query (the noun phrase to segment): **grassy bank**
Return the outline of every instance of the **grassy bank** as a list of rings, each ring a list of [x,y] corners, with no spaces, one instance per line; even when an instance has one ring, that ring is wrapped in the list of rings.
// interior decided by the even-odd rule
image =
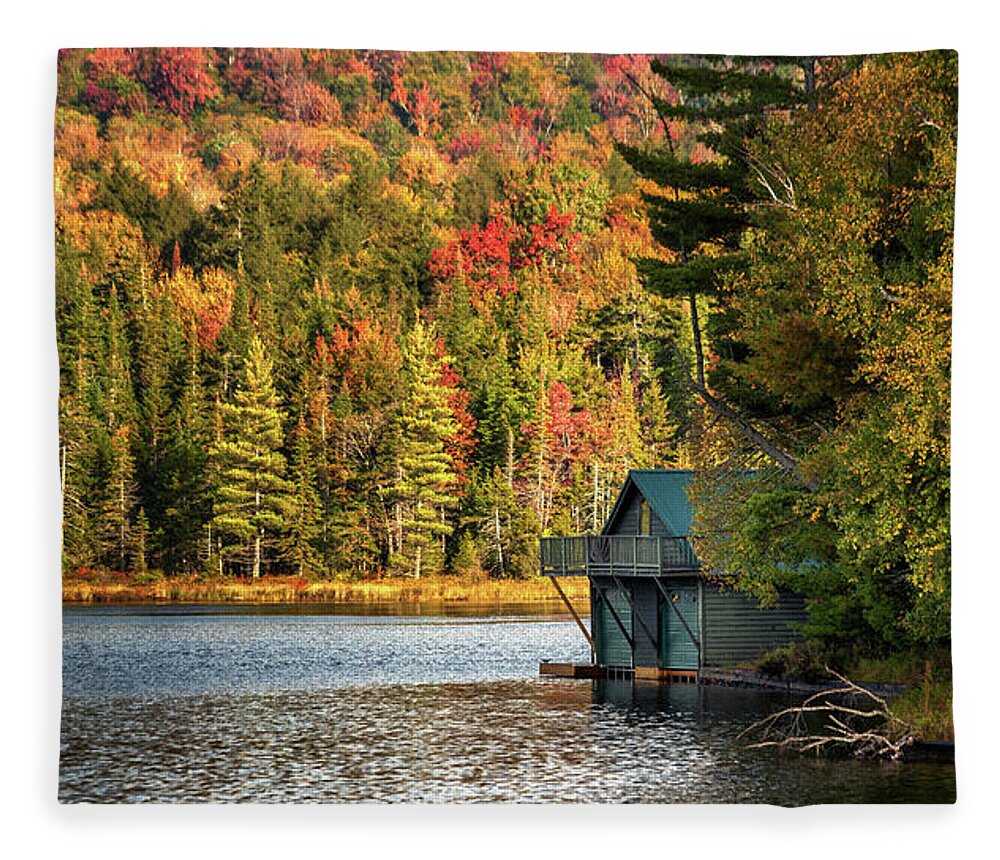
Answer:
[[[473,605],[494,606],[517,604],[543,604],[556,608],[564,606],[551,583],[542,577],[520,580],[465,580],[452,576],[437,576],[418,579],[404,578],[386,578],[361,581],[343,580],[310,581],[300,577],[268,576],[254,583],[243,579],[183,577],[130,579],[113,573],[89,573],[64,577],[62,589],[63,602],[74,604],[119,603],[280,603],[439,604],[462,603]],[[587,580],[580,578],[561,581],[564,592],[576,604],[585,604],[589,594]]]
[[[927,741],[954,741],[954,730],[952,704],[953,692],[950,655],[944,654],[925,655],[902,654],[880,660],[861,660],[853,667],[854,677],[860,680],[878,680],[903,684],[905,691],[894,697],[889,704],[894,714],[905,722],[913,726],[918,737]]]

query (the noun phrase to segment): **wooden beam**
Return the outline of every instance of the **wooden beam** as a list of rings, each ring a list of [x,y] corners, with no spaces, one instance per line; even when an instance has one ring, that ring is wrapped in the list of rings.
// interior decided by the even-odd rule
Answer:
[[[607,598],[603,590],[597,583],[595,579],[590,579],[591,587],[596,588],[601,598],[607,605],[616,623],[619,627],[631,650],[634,658],[635,647],[633,638],[625,628],[613,605]]]
[[[571,614],[579,628],[588,642],[592,653],[592,662],[596,663],[596,647],[592,636],[585,626],[572,604],[567,597],[558,582],[555,576],[548,576],[548,577]]]
[[[645,623],[633,600],[628,591],[623,586],[617,576],[612,576],[615,583],[624,593],[632,609],[634,617],[636,618],[647,637],[658,653],[659,651],[659,643],[656,637],[654,637]]]
[[[687,633],[698,650],[699,660],[699,667],[701,663],[701,645],[699,639],[693,633],[683,616],[674,604],[673,600],[670,597],[659,579],[655,579],[656,584],[663,596],[682,624]]]

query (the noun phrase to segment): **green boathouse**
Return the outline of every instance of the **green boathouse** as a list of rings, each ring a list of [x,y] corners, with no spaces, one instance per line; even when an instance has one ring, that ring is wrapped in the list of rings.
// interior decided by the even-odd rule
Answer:
[[[557,577],[586,576],[590,581],[591,632],[576,618],[592,647],[594,665],[590,670],[605,674],[631,674],[638,678],[695,681],[703,670],[745,664],[765,652],[798,639],[795,627],[806,620],[804,601],[794,594],[781,594],[777,604],[763,609],[754,598],[724,586],[724,577],[705,575],[691,539],[691,508],[687,492],[692,471],[670,470],[631,470],[600,535],[542,538],[540,549],[541,572],[559,588]]]

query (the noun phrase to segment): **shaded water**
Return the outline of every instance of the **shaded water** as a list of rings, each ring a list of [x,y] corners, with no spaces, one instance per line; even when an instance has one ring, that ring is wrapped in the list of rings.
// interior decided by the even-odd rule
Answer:
[[[937,764],[882,764],[786,757],[742,748],[736,737],[742,727],[786,702],[781,695],[711,687],[640,685],[538,678],[540,659],[585,660],[588,649],[573,622],[559,616],[443,617],[336,614],[327,608],[303,611],[117,607],[64,610],[64,686],[59,797],[62,802],[212,802],[447,801],[524,802],[754,802],[790,805],[826,802],[951,802],[954,798],[954,767]]]

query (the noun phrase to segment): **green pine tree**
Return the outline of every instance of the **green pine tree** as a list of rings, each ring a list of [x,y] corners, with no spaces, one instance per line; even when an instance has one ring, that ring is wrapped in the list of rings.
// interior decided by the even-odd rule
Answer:
[[[219,482],[216,493],[212,523],[222,543],[222,555],[249,568],[253,579],[257,579],[276,538],[285,532],[287,516],[292,507],[292,487],[284,477],[286,462],[280,451],[283,441],[282,416],[272,378],[273,366],[258,336],[252,336],[246,363],[244,384],[237,392],[232,402],[221,404],[222,434],[210,453],[218,466]]]
[[[97,377],[99,425],[95,429],[95,490],[97,519],[95,533],[99,554],[104,564],[119,571],[127,570],[132,552],[132,520],[136,506],[138,489],[134,451],[138,415],[132,383],[126,319],[117,289],[113,283],[108,293],[104,319],[103,360]]]
[[[672,254],[672,260],[642,259],[636,265],[646,286],[658,294],[685,301],[691,330],[690,356],[675,355],[674,362],[690,389],[707,406],[737,426],[749,440],[784,469],[797,475],[797,460],[752,423],[753,412],[769,416],[773,404],[761,401],[754,389],[740,384],[727,370],[727,362],[738,362],[747,355],[747,347],[737,339],[738,322],[722,291],[725,279],[748,265],[745,243],[746,230],[755,223],[755,209],[764,191],[774,206],[792,206],[780,169],[761,160],[755,153],[772,115],[813,103],[816,58],[778,58],[690,57],[666,64],[653,60],[652,70],[667,80],[680,97],[675,101],[653,99],[664,125],[679,120],[698,130],[695,146],[683,152],[667,131],[665,150],[652,151],[624,145],[617,148],[639,176],[653,181],[662,190],[644,195],[653,237]],[[709,371],[708,351],[722,359],[713,373]]]
[[[210,488],[212,470],[208,469],[210,441],[210,423],[205,393],[199,374],[200,358],[197,338],[193,333],[188,341],[184,358],[174,368],[178,390],[169,415],[157,470],[155,531],[164,569],[172,572],[199,569],[202,556],[213,553],[203,538],[212,515]]]
[[[437,355],[432,335],[419,320],[404,341],[403,367],[407,385],[406,395],[397,418],[398,439],[395,483],[391,490],[394,503],[398,565],[402,571],[417,578],[426,571],[440,570],[444,559],[444,539],[454,530],[447,518],[447,511],[457,504],[456,477],[450,456],[445,449],[445,440],[455,432],[447,389],[440,384],[442,359]]]
[[[301,418],[292,433],[292,442],[290,466],[291,496],[286,518],[287,534],[283,542],[283,555],[294,567],[300,577],[322,568],[322,559],[316,545],[321,536],[323,519],[322,502],[316,484],[316,463],[311,447],[310,435],[305,419]]]

